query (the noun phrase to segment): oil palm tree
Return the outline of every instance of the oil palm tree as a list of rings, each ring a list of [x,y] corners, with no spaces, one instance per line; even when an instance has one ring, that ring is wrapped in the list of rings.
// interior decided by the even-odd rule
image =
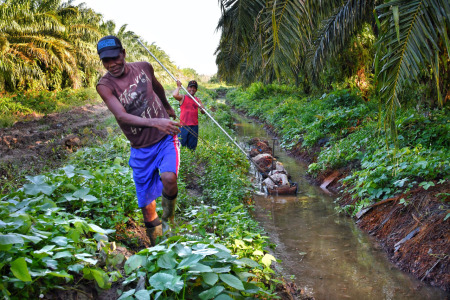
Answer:
[[[218,0],[222,10],[222,17],[218,24],[218,29],[223,31],[217,52],[218,76],[227,79],[247,77],[243,82],[248,82],[264,79],[270,81],[276,78],[294,77],[300,72],[317,76],[331,58],[346,48],[350,40],[366,22],[373,24],[378,21],[380,30],[376,57],[375,72],[380,99],[385,105],[388,117],[387,121],[392,127],[396,107],[400,106],[397,96],[407,83],[417,78],[422,71],[431,67],[440,95],[443,88],[448,88],[448,83],[441,80],[442,69],[448,69],[450,43],[448,41],[448,34],[450,10],[448,0],[394,0],[390,1],[364,0],[269,0],[261,1],[239,0]],[[376,19],[373,13],[375,9],[379,13]]]
[[[90,68],[95,64],[92,58],[92,41],[96,38],[97,31],[94,24],[89,24],[86,18],[79,14],[78,8],[65,4],[61,5],[61,0],[34,1],[30,0],[6,0],[0,2],[0,40],[2,45],[0,55],[0,78],[4,83],[6,89],[13,90],[17,88],[23,89],[32,88],[58,88],[62,85],[67,85],[75,88],[81,86],[83,70]]]
[[[398,97],[400,93],[411,80],[417,80],[424,70],[430,69],[436,84],[436,91],[439,104],[443,105],[442,92],[447,93],[449,89],[448,82],[441,82],[440,78],[444,78],[441,69],[448,69],[450,58],[450,44],[448,36],[450,25],[450,3],[446,0],[394,0],[376,7],[379,18],[382,35],[379,39],[376,64],[376,74],[378,82],[380,97],[385,104],[386,116],[386,122],[394,136],[396,131],[395,122],[395,113],[400,104]]]
[[[174,65],[167,53],[155,44],[154,43],[150,44],[145,41],[132,31],[127,30],[127,24],[122,25],[116,32],[116,24],[111,21],[106,21],[101,25],[102,31],[104,35],[115,35],[120,39],[127,52],[127,61],[133,62],[134,61],[147,61],[151,62],[158,80],[164,83],[169,83],[173,81],[172,79],[159,64],[153,62],[153,58],[148,53],[136,40],[139,38],[145,45],[164,65],[171,73],[179,75],[181,71]]]

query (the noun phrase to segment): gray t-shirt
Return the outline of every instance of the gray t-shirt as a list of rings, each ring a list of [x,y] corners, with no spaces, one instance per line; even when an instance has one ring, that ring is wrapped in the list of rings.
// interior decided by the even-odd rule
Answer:
[[[154,72],[152,66],[147,62],[126,63],[129,71],[125,76],[116,78],[107,73],[100,79],[97,85],[103,85],[111,89],[112,92],[124,107],[127,113],[144,118],[169,118],[167,112],[158,96],[155,92],[155,87],[159,92],[162,88],[162,95],[164,95],[162,87],[154,76]],[[120,127],[131,144],[132,148],[141,148],[150,146],[160,141],[166,134],[153,127],[136,127],[125,124],[118,121]]]

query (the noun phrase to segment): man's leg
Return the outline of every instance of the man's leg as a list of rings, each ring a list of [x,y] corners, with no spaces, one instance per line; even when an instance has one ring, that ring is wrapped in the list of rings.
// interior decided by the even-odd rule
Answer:
[[[131,148],[129,164],[133,171],[133,177],[135,184],[138,201],[138,205],[141,209],[143,214],[146,230],[152,246],[156,245],[157,236],[162,236],[162,224],[156,212],[156,204],[155,199],[160,196],[163,188],[160,178],[158,169],[159,163],[158,156],[160,144],[156,144],[145,148]]]
[[[177,175],[172,172],[165,172],[161,174],[161,180],[163,184],[162,200],[163,214],[161,219],[163,226],[163,232],[169,230],[169,222],[174,225],[174,219],[176,204],[178,190],[177,183]]]
[[[198,125],[194,125],[196,126],[189,126],[190,131],[188,135],[187,141],[187,145],[186,145],[189,149],[194,150],[196,149],[198,140]]]
[[[165,141],[160,153],[161,159],[159,166],[161,183],[162,185],[162,200],[163,214],[161,218],[163,225],[163,232],[169,230],[169,220],[173,225],[177,193],[178,193],[177,178],[180,158],[179,155],[179,142],[177,137],[169,136]]]
[[[160,220],[156,211],[156,201],[152,201],[151,203],[146,206],[142,208],[142,210],[144,221],[146,227],[146,231],[151,243],[151,247],[156,245],[156,241],[158,236],[162,236],[162,224]]]
[[[188,136],[189,131],[185,128],[187,126],[183,126],[180,130],[181,130],[180,134],[178,134],[178,137],[180,142],[182,146],[187,146]]]

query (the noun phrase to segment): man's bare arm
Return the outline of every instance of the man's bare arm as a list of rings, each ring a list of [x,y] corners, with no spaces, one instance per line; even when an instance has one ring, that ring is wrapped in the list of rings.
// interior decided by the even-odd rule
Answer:
[[[177,88],[176,89],[173,93],[173,97],[177,100],[179,101],[183,100],[184,96],[179,94],[179,92],[181,87],[181,83],[178,79],[176,83],[177,84]]]

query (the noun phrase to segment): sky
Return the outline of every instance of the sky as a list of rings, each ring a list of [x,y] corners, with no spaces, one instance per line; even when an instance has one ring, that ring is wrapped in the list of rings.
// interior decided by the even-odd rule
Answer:
[[[76,5],[84,2],[86,6],[103,15],[105,21],[112,20],[116,23],[117,29],[128,23],[127,30],[134,32],[150,43],[154,43],[169,55],[172,61],[180,68],[192,68],[199,74],[212,75],[217,72],[214,53],[219,43],[220,33],[215,31],[221,14],[219,5],[217,0],[76,0],[72,3]]]

